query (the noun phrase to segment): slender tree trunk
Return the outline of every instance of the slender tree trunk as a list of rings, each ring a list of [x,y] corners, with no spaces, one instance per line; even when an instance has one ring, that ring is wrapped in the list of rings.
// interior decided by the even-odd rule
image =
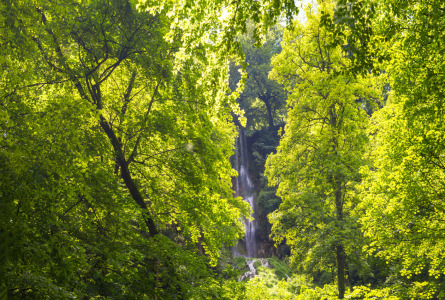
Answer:
[[[346,264],[346,255],[342,241],[337,241],[335,247],[337,266],[337,277],[338,295],[338,299],[344,299],[346,280],[345,276]],[[332,178],[333,182],[333,186],[335,190],[335,201],[336,211],[337,229],[342,231],[343,215],[343,202],[342,179],[340,175],[337,175]],[[338,130],[338,120],[337,115],[335,109],[335,105],[332,105],[329,112],[330,120],[330,126],[333,128]],[[335,135],[332,140],[334,147],[333,151],[337,154],[339,147],[338,139]]]
[[[343,244],[342,242],[338,242],[336,246],[337,274],[338,298],[341,299],[344,299],[346,280],[345,276],[346,264],[346,256]],[[335,200],[336,208],[336,216],[339,223],[343,222],[343,213],[342,192],[341,181],[338,181],[336,184]]]
[[[113,146],[116,157],[116,161],[119,166],[121,170],[121,176],[131,195],[134,201],[145,211],[144,216],[145,222],[148,228],[150,235],[154,236],[160,233],[159,232],[155,224],[148,211],[148,208],[145,202],[143,197],[140,192],[132,177],[120,143],[118,139],[110,125],[104,117],[100,114],[100,124],[104,131],[107,135]]]
[[[268,124],[270,129],[273,129],[274,125],[272,113],[272,109],[269,100],[263,100],[266,106],[268,118]]]
[[[340,244],[336,246],[336,250],[337,270],[337,277],[338,295],[338,299],[343,299],[345,294],[346,279],[345,278],[346,260],[346,256],[343,245],[341,244]]]
[[[148,211],[148,208],[140,191],[132,177],[128,167],[128,163],[125,158],[121,143],[110,125],[103,115],[100,115],[100,125],[108,137],[113,146],[116,157],[116,163],[121,170],[121,176],[133,199],[145,212],[144,214],[144,218],[150,234],[152,236],[159,234],[157,227]],[[75,74],[69,65],[67,58],[61,49],[58,39],[51,29],[45,29],[52,38],[56,47],[54,49],[66,75],[68,75],[75,88],[76,88],[81,98],[87,101],[92,105],[96,105],[96,109],[100,111],[102,108],[102,97],[99,83],[90,85],[89,93],[90,98],[81,83],[80,79]],[[125,114],[126,106],[130,100],[129,99],[137,73],[133,73],[128,87],[124,95],[125,104],[122,110],[122,114]],[[36,8],[37,12],[41,15],[42,21],[46,26],[47,19],[42,9]],[[43,51],[37,38],[35,41],[43,53]],[[89,80],[87,75],[86,80],[88,85]],[[117,173],[119,168],[115,168]],[[48,65],[52,68],[51,64]],[[120,62],[124,59],[123,57]]]

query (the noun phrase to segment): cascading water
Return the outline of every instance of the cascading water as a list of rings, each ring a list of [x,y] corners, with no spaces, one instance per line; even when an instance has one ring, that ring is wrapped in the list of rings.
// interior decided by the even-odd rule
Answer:
[[[270,267],[268,260],[264,258],[260,258],[262,259],[248,259],[246,260],[246,264],[245,266],[247,270],[245,273],[240,276],[239,275],[238,281],[242,281],[246,279],[250,279],[255,277],[257,275],[257,271],[255,267],[255,262],[260,261],[262,267]]]
[[[235,183],[235,192],[236,196],[240,196],[249,203],[253,211],[253,216],[255,219],[256,206],[256,201],[254,191],[254,186],[249,176],[248,169],[248,159],[246,138],[242,127],[239,130],[239,137],[237,141],[236,168],[238,172],[238,176]],[[254,219],[253,221],[245,220],[245,226],[246,230],[245,233],[246,255],[248,257],[257,257],[257,241],[256,237],[257,221]],[[240,255],[237,251],[233,251],[235,255]]]

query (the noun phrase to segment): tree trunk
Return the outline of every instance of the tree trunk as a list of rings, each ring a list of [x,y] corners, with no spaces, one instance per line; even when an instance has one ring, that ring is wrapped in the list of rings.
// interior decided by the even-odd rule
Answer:
[[[336,250],[337,270],[337,278],[338,294],[338,299],[344,299],[346,281],[345,277],[346,261],[346,256],[343,245],[341,244],[340,244],[336,246]]]
[[[337,273],[338,299],[344,299],[346,280],[345,276],[346,264],[346,256],[343,244],[341,241],[337,243],[336,247]],[[336,184],[335,200],[336,208],[336,213],[337,221],[341,224],[343,221],[343,210],[341,182],[339,179]],[[341,225],[339,230],[342,230]]]
[[[274,127],[273,119],[272,114],[272,110],[269,100],[263,100],[264,104],[265,103],[267,111],[268,117],[268,124],[270,129],[273,129]]]
[[[338,299],[344,299],[346,278],[345,280],[346,260],[346,255],[342,241],[336,241],[335,250],[336,254],[337,268],[337,277],[338,295]],[[337,230],[343,230],[343,199],[342,184],[343,180],[341,175],[337,174],[332,179],[333,186],[335,190],[335,200],[336,212]],[[332,128],[338,129],[338,120],[337,115],[335,111],[335,105],[330,106],[329,114],[330,118],[329,123]],[[332,139],[334,147],[333,151],[338,155],[339,144],[336,135]]]
[[[121,176],[133,199],[144,211],[144,218],[151,237],[160,234],[155,224],[148,211],[148,208],[137,186],[132,178],[129,170],[127,161],[125,159],[124,154],[122,150],[121,144],[118,139],[110,125],[104,117],[100,114],[100,124],[104,131],[107,135],[113,146],[116,157],[116,161],[119,166],[121,170]]]

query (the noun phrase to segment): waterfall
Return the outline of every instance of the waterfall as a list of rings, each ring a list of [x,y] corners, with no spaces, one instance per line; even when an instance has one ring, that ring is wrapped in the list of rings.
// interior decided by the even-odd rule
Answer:
[[[261,266],[264,267],[270,268],[270,265],[267,259],[263,258],[260,259],[248,259],[247,258],[245,267],[247,270],[245,273],[239,276],[238,281],[242,281],[246,279],[250,279],[256,277],[257,273],[257,271],[255,267],[255,262],[259,261],[261,262]]]
[[[256,206],[256,201],[254,191],[254,186],[250,178],[248,168],[248,158],[246,137],[242,128],[239,128],[239,137],[236,143],[237,149],[235,166],[238,172],[238,176],[236,179],[234,188],[236,196],[240,196],[249,203],[253,211],[253,216],[255,219]],[[246,256],[249,257],[257,257],[257,241],[256,236],[257,222],[254,218],[252,221],[245,220],[245,227],[246,229],[245,234]],[[240,255],[238,252],[234,251],[234,255]]]

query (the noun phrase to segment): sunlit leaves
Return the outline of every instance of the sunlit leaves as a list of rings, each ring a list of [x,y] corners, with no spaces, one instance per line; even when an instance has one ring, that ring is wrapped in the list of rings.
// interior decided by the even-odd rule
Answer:
[[[441,278],[444,268],[442,263],[443,255],[442,231],[444,182],[443,161],[444,118],[443,109],[443,51],[439,41],[443,35],[443,3],[439,1],[423,2],[416,4],[406,1],[380,1],[376,7],[378,14],[374,19],[375,33],[381,37],[380,51],[387,58],[379,65],[389,73],[387,77],[392,90],[387,107],[375,115],[371,132],[371,148],[368,155],[374,165],[362,171],[366,178],[362,189],[363,207],[367,213],[361,218],[366,233],[372,240],[372,246],[366,249],[375,252],[392,262],[400,262],[402,266],[399,273],[407,279],[407,293],[410,297],[427,298],[436,295],[443,285]]]
[[[287,103],[289,109],[288,120],[276,154],[269,156],[267,163],[267,172],[271,184],[278,184],[278,195],[284,200],[278,210],[271,215],[273,236],[280,241],[285,240],[292,249],[292,260],[309,271],[338,267],[340,278],[345,264],[339,257],[345,259],[343,249],[349,254],[355,248],[360,235],[356,221],[350,214],[359,201],[354,192],[361,179],[358,169],[365,163],[362,157],[367,142],[366,131],[369,116],[365,108],[368,102],[372,106],[377,94],[368,77],[356,78],[338,71],[346,68],[350,62],[343,56],[340,47],[331,47],[332,35],[320,25],[321,12],[332,13],[332,7],[325,3],[314,14],[309,7],[306,11],[308,19],[305,25],[295,24],[294,29],[285,31],[283,43],[283,51],[272,60],[273,68],[271,76],[283,84],[290,93]]]
[[[228,93],[228,59],[232,53],[225,53],[223,42],[211,41],[218,35],[194,35],[184,27],[188,19],[171,11],[172,3],[159,4],[155,14],[137,10],[131,1],[90,1],[82,2],[65,0],[57,2],[41,1],[33,6],[14,4],[11,13],[16,15],[21,32],[14,23],[2,35],[2,50],[11,56],[1,60],[2,73],[1,92],[4,99],[1,108],[1,172],[0,189],[5,208],[2,212],[1,233],[9,241],[2,245],[1,282],[8,287],[12,296],[60,297],[41,281],[30,282],[25,275],[38,275],[58,288],[72,291],[76,297],[118,297],[137,298],[155,294],[164,300],[176,293],[184,297],[198,290],[207,272],[205,262],[215,263],[222,245],[229,245],[242,234],[242,216],[249,212],[247,205],[242,199],[233,197],[231,178],[234,174],[229,162],[236,133],[229,113],[236,107],[235,96]],[[205,32],[213,21],[212,16],[201,14],[200,19],[211,18],[208,24],[197,22],[191,26]],[[192,10],[203,12],[208,7],[193,4]],[[13,39],[21,44],[19,49],[12,44]],[[209,10],[220,10],[217,2]],[[2,4],[3,17],[8,8]],[[150,228],[149,218],[154,225]]]

